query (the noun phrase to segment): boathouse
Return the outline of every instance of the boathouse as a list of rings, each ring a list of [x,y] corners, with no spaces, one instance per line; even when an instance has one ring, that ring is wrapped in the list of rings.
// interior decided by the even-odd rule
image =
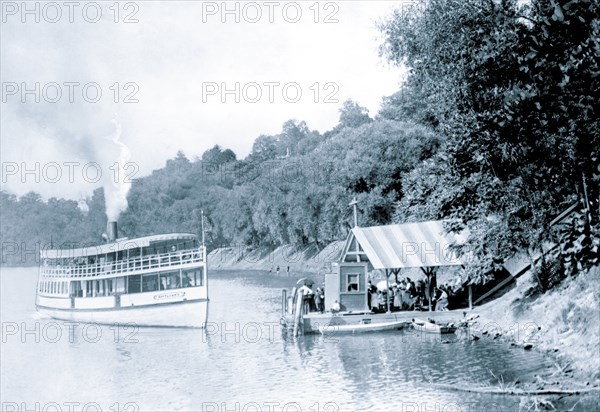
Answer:
[[[420,268],[427,277],[429,285],[437,267],[450,266],[462,266],[465,262],[465,256],[458,257],[453,246],[464,244],[468,235],[466,229],[459,233],[449,233],[444,226],[444,220],[368,227],[354,227],[349,234],[340,255],[339,260],[332,265],[332,273],[325,276],[325,302],[339,301],[342,311],[368,311],[368,273],[375,269],[384,270],[386,282],[391,274],[397,275],[402,269],[413,268]]]
[[[451,233],[444,227],[445,220],[367,227],[357,227],[357,213],[355,209],[355,226],[348,235],[338,261],[332,264],[332,273],[325,276],[325,302],[338,301],[343,311],[368,311],[368,274],[375,269],[384,270],[386,281],[391,274],[398,276],[402,269],[421,268],[429,283],[438,267],[462,266],[468,263],[469,255],[457,257],[452,246],[464,244],[468,235],[468,230],[457,233]],[[542,254],[540,250],[531,257],[524,252],[517,253],[503,264],[503,269],[497,271],[491,281],[483,285],[468,286],[463,297],[458,296],[460,307],[471,307],[495,298],[516,285],[516,280],[530,269],[532,261],[538,261]],[[579,205],[574,203],[550,223],[551,227],[568,224]],[[555,248],[556,244],[546,243],[543,249],[544,254]],[[356,206],[356,201],[350,204]]]

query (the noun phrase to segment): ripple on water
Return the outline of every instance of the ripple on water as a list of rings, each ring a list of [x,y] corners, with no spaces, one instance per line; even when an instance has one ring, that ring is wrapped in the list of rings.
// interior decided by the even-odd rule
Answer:
[[[328,337],[307,336],[296,339],[283,339],[277,327],[273,336],[269,334],[269,327],[279,322],[281,288],[294,286],[295,280],[239,272],[211,277],[209,320],[218,326],[217,332],[209,334],[202,330],[140,328],[135,335],[136,342],[115,341],[112,330],[102,327],[103,339],[93,344],[79,337],[72,342],[65,338],[53,344],[24,342],[11,338],[2,347],[2,400],[21,402],[99,402],[105,410],[114,403],[134,402],[143,410],[201,410],[203,403],[214,402],[233,410],[234,402],[283,405],[294,401],[305,409],[320,410],[329,402],[333,402],[341,409],[411,410],[408,405],[435,410],[435,405],[472,405],[471,411],[486,409],[492,403],[503,410],[517,410],[519,400],[515,398],[443,391],[431,384],[477,385],[497,383],[492,373],[508,382],[536,371],[548,363],[540,354],[516,349],[502,343],[455,341],[443,345],[437,336],[400,332]],[[43,324],[52,320],[34,317],[33,299],[37,272],[35,268],[2,272],[2,298],[2,320]],[[250,324],[261,325],[262,334],[258,340],[242,336],[243,327]],[[234,333],[223,333],[223,326]]]

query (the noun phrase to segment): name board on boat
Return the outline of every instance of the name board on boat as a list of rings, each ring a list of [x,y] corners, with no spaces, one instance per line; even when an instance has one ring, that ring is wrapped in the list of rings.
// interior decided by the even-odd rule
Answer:
[[[176,292],[168,292],[160,293],[153,296],[154,300],[169,300],[173,299],[182,298],[185,296],[186,292],[184,291],[178,291]]]

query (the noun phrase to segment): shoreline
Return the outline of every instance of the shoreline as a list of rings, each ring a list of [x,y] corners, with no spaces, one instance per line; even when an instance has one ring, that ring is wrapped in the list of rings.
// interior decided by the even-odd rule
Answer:
[[[537,391],[543,395],[547,391],[596,391],[600,386],[600,267],[595,267],[591,271],[580,274],[576,277],[565,279],[562,284],[543,294],[527,294],[535,283],[530,271],[518,278],[516,286],[498,299],[476,307],[479,318],[469,321],[466,337],[473,340],[503,341],[519,350],[532,350],[540,352],[552,360],[554,367],[539,374],[533,382],[522,382],[515,386],[508,383],[499,382],[498,389],[508,392]],[[336,241],[319,250],[313,245],[300,249],[284,246],[272,249],[263,248],[252,251],[240,248],[218,248],[209,253],[209,270],[220,273],[246,271],[260,276],[266,274],[280,278],[316,277],[315,282],[331,269],[331,262],[336,261],[345,241]],[[14,266],[0,265],[5,270]],[[480,388],[476,390],[490,390],[490,388]],[[281,271],[276,272],[277,265]]]
[[[559,286],[542,294],[527,295],[534,284],[533,275],[529,272],[518,278],[516,287],[497,299],[477,307],[478,318],[468,324],[469,339],[495,342],[502,341],[518,350],[533,350],[539,352],[552,361],[554,367],[542,371],[531,381],[512,383],[498,382],[497,386],[462,389],[527,396],[570,396],[578,394],[595,393],[600,391],[600,268],[596,267],[589,272],[580,274],[574,278],[567,279]],[[314,246],[294,251],[289,245],[270,250],[262,249],[245,252],[229,248],[216,249],[209,255],[212,270],[222,272],[226,271],[249,270],[268,273],[269,269],[280,266],[279,277],[286,278],[286,266],[290,266],[290,276],[321,276],[329,270],[331,262],[335,261],[343,246],[343,240],[329,245],[318,252]],[[219,260],[215,266],[215,257]]]
[[[566,280],[554,289],[543,294],[529,296],[528,292],[534,284],[533,276],[529,272],[517,280],[517,286],[502,297],[478,307],[479,317],[468,322],[469,339],[491,342],[500,341],[515,347],[515,350],[531,350],[539,352],[552,361],[553,366],[543,370],[530,381],[507,383],[499,381],[496,388],[477,388],[473,390],[505,393],[513,395],[554,396],[567,396],[600,393],[600,291],[600,268],[596,268],[586,273],[581,273],[578,277]],[[472,388],[460,388],[466,390]]]

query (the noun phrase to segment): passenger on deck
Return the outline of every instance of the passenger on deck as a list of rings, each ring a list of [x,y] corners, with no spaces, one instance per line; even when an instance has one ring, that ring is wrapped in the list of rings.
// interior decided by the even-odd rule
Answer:
[[[308,295],[313,293],[312,289],[310,288],[306,285],[302,285],[298,290],[298,292],[302,294],[304,296]]]
[[[439,289],[437,287],[434,291],[434,296],[437,296],[437,293],[440,292],[440,296],[437,299],[433,298],[436,302],[436,305],[435,310],[438,311],[447,311],[448,309],[448,296],[447,292],[443,289]]]
[[[387,311],[387,291],[382,291],[378,293],[379,297],[379,310],[382,314],[383,313]]]
[[[367,305],[370,309],[372,307],[372,303],[373,297],[377,289],[372,283],[370,279],[368,282],[367,289]]]
[[[314,299],[316,310],[321,313],[325,312],[324,311],[324,296],[323,292],[321,288],[317,288],[316,292],[314,295]]]
[[[341,307],[338,301],[336,300],[335,300],[331,308],[331,312],[334,314],[340,313]]]
[[[380,313],[385,311],[383,308],[385,301],[383,295],[381,291],[377,291],[377,294],[372,297],[371,311],[375,313]]]
[[[402,300],[403,291],[402,289],[397,287],[398,286],[394,286],[393,291],[394,289],[393,302],[393,308],[396,310],[401,310],[402,308],[402,304],[403,298]]]
[[[425,282],[421,279],[417,281],[417,283],[415,289],[416,296],[423,297],[425,296]]]
[[[370,292],[368,293],[370,297],[368,304],[369,303],[368,307],[372,312],[376,312],[376,311],[378,308],[379,303],[377,294],[371,294]]]
[[[377,290],[376,286],[372,284],[371,280],[368,281],[368,287],[367,285],[368,291],[369,291],[374,294],[378,291]]]
[[[314,301],[314,293],[311,288],[306,285],[303,285],[297,292],[302,294],[303,298],[304,313],[308,313],[309,311],[313,311]]]
[[[412,296],[414,296],[415,292],[415,286],[411,279],[407,277],[406,280],[406,291]]]

